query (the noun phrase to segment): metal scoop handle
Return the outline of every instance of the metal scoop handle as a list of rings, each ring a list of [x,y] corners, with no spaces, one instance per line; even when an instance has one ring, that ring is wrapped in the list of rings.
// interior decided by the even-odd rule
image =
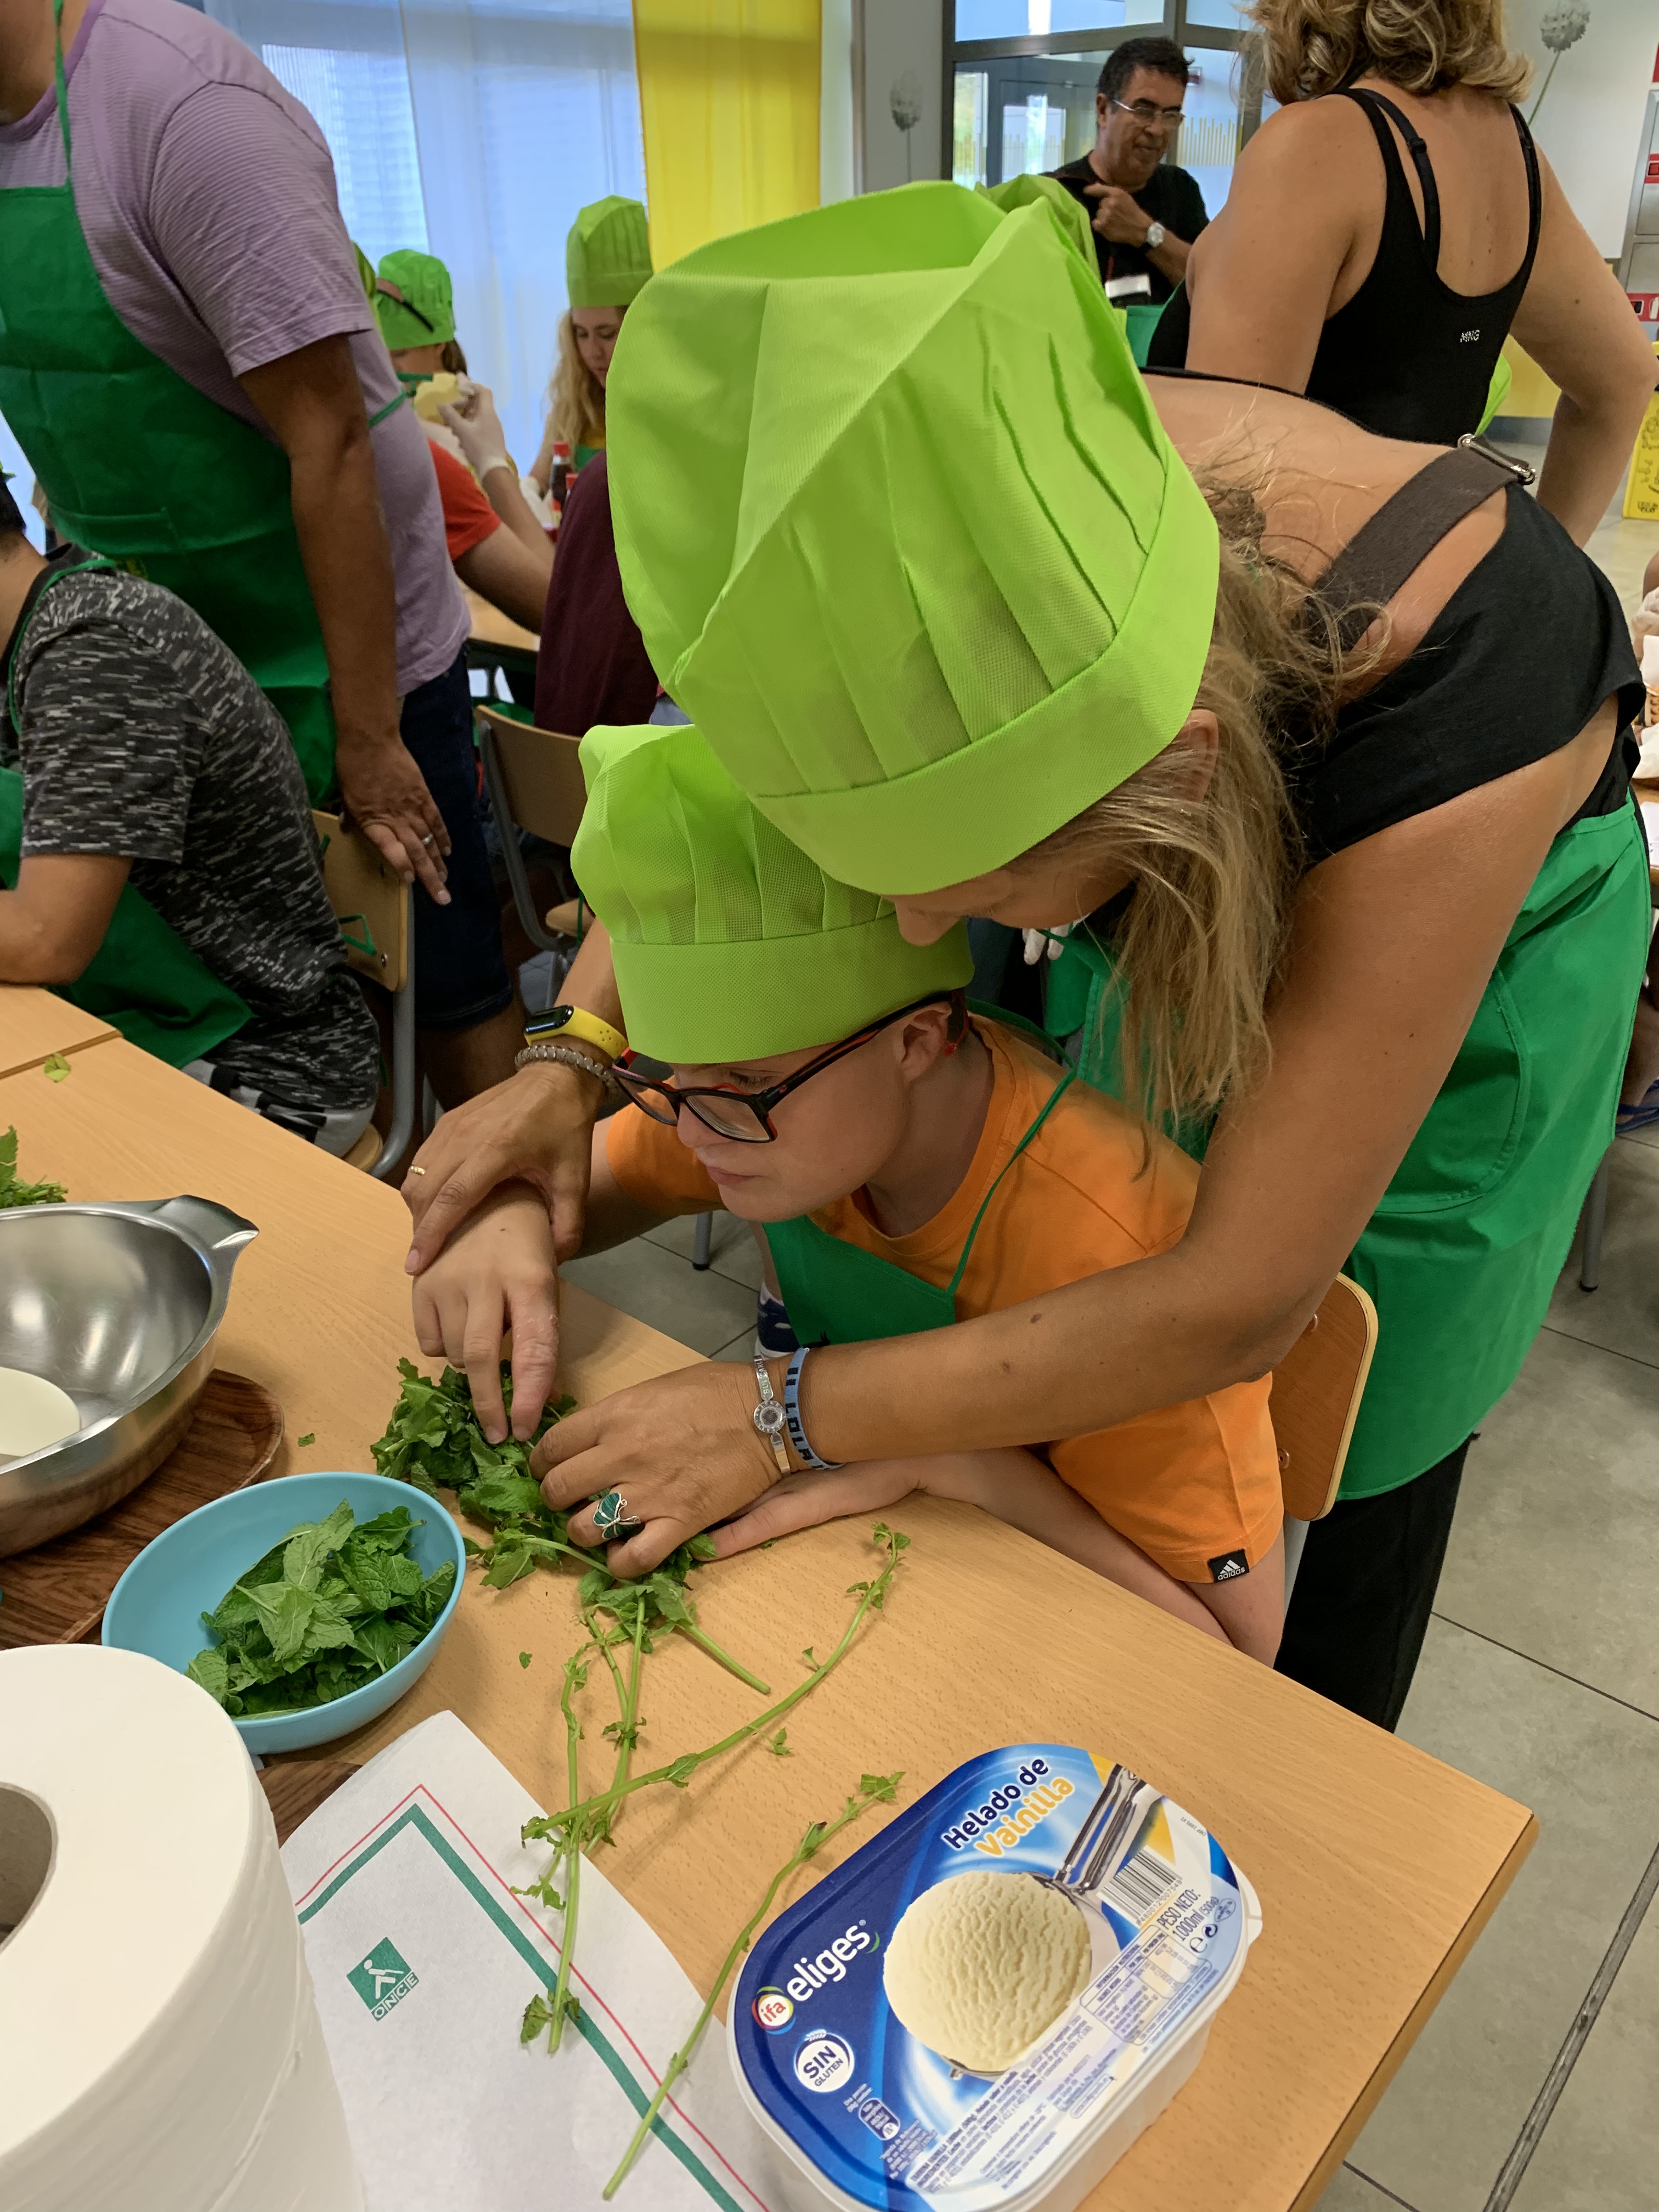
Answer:
[[[1048,1887],[1074,1893],[1093,1890],[1125,1839],[1134,1820],[1143,1780],[1119,1763],[1114,1765],[1059,1869],[1053,1876],[1041,1877]]]

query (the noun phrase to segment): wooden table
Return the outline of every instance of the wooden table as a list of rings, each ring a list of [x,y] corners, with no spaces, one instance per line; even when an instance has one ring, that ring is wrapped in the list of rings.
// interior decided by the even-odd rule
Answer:
[[[1536,1833],[1527,1810],[1334,1708],[967,1508],[915,1498],[892,1517],[915,1538],[890,1600],[835,1676],[790,1717],[787,1759],[752,1748],[691,1783],[637,1799],[623,1817],[605,1869],[705,1988],[745,1908],[813,1817],[831,1813],[863,1772],[903,1769],[906,1802],[972,1753],[1030,1738],[1076,1741],[1134,1767],[1207,1821],[1259,1888],[1266,1929],[1191,2084],[1088,2202],[1102,2212],[1273,2212],[1312,2205],[1510,1880]],[[0,1125],[16,1121],[33,1174],[59,1176],[75,1197],[167,1195],[182,1187],[225,1200],[263,1224],[240,1264],[222,1356],[283,1396],[291,1433],[317,1431],[306,1465],[365,1466],[391,1400],[393,1360],[412,1348],[401,1261],[404,1218],[397,1197],[116,1042],[85,1056],[61,1086],[33,1072],[0,1080]],[[360,1760],[431,1711],[453,1708],[546,1806],[563,1802],[559,1662],[576,1640],[572,1579],[540,1571],[503,1593],[470,1586],[441,1655],[394,1713],[331,1752]],[[781,1691],[798,1680],[801,1647],[832,1645],[872,1557],[864,1525],[847,1522],[699,1574],[697,1599],[708,1630]],[[707,1743],[756,1711],[752,1695],[680,1638],[647,1662],[642,1757]],[[564,1293],[568,1385],[583,1398],[690,1359],[685,1350],[570,1290]],[[597,1680],[586,1755],[589,1778],[610,1759]]]
[[[47,991],[34,987],[0,984],[0,1077],[40,1066],[54,1052],[70,1055],[88,1046],[113,1040],[118,1034],[109,1024]]]
[[[497,667],[520,673],[533,672],[540,641],[538,635],[517,623],[469,587],[461,586],[472,623],[466,651],[469,666],[490,671]]]

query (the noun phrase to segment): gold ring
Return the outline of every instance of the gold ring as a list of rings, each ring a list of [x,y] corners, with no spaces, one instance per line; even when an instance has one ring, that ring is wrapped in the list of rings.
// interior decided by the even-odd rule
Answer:
[[[408,1171],[410,1176],[425,1176],[428,1171],[423,1167],[417,1164],[411,1166]]]

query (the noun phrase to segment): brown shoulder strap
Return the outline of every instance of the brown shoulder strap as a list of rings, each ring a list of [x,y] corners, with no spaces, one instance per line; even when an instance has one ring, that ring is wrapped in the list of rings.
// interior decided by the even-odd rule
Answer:
[[[1497,490],[1516,482],[1531,481],[1528,466],[1474,444],[1461,444],[1431,462],[1385,501],[1336,556],[1312,588],[1322,607],[1336,616],[1341,650],[1350,651],[1373,621],[1377,606],[1387,604],[1447,532]]]

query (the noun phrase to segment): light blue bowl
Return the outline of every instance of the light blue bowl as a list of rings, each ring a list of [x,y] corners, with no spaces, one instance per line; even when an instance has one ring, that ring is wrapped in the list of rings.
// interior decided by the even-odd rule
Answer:
[[[149,1543],[130,1565],[113,1589],[104,1614],[103,1644],[143,1653],[182,1673],[211,1640],[199,1616],[215,1607],[233,1583],[297,1524],[324,1519],[344,1498],[361,1522],[402,1504],[422,1523],[410,1538],[410,1552],[427,1577],[453,1559],[456,1583],[446,1607],[425,1638],[386,1674],[332,1703],[289,1714],[236,1719],[235,1724],[250,1752],[261,1755],[308,1747],[340,1737],[376,1718],[413,1686],[436,1653],[459,1604],[466,1564],[461,1532],[443,1506],[409,1485],[374,1474],[341,1472],[297,1474],[252,1485],[192,1511]]]

